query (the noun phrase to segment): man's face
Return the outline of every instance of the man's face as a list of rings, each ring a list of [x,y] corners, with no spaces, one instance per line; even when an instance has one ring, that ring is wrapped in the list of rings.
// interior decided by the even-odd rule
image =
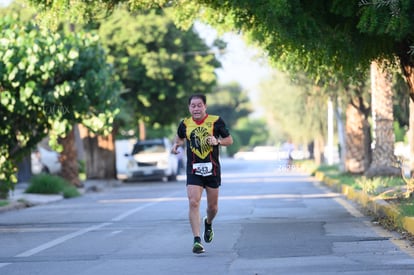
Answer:
[[[202,99],[198,98],[193,98],[190,103],[189,107],[189,111],[192,116],[194,120],[201,120],[205,117],[206,113],[207,106],[203,103]]]

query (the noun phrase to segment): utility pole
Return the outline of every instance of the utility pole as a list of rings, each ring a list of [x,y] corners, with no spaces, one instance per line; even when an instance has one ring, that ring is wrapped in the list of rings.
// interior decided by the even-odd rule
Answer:
[[[332,165],[334,162],[333,158],[334,142],[334,116],[332,99],[329,96],[328,103],[328,135],[327,154],[327,160],[329,165]]]

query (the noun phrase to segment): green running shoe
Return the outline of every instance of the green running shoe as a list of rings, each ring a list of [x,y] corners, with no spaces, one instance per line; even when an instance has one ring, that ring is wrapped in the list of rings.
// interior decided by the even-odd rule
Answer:
[[[196,241],[195,241],[193,245],[193,247],[192,252],[197,254],[204,253],[205,251],[203,246],[200,242]]]
[[[214,230],[213,232],[212,224],[208,224],[207,221],[207,217],[204,217],[204,240],[206,243],[210,243],[213,239],[214,235]]]

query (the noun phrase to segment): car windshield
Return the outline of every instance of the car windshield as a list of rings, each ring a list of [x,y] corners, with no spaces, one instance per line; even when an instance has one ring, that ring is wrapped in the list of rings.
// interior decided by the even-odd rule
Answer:
[[[138,154],[153,153],[158,153],[165,152],[166,149],[165,148],[164,144],[161,142],[153,142],[151,143],[139,143],[135,145],[133,150],[132,155]]]

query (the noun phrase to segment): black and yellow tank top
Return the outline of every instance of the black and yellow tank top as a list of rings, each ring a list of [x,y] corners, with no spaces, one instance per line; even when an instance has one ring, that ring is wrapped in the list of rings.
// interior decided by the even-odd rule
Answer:
[[[194,121],[192,117],[184,119],[179,125],[177,133],[180,138],[185,138],[187,142],[187,173],[208,176],[212,175],[215,176],[220,175],[219,150],[219,146],[212,146],[207,143],[207,137],[212,135],[217,138],[221,137],[224,138],[229,136],[230,134],[223,120],[219,116],[213,115],[207,115],[202,121]]]

